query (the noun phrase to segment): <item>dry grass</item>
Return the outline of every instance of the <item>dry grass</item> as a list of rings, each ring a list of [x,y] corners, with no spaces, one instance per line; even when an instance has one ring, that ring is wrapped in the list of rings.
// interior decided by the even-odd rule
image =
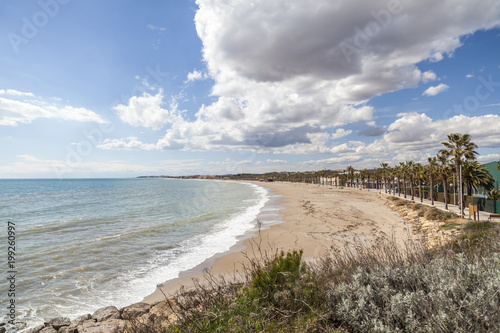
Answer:
[[[153,327],[138,328],[137,332],[389,332],[500,332],[500,266],[499,225],[470,223],[463,228],[460,238],[448,245],[437,249],[429,250],[416,243],[410,243],[403,249],[399,248],[394,240],[388,239],[374,246],[359,243],[355,248],[346,246],[308,265],[302,262],[300,250],[286,253],[276,251],[264,252],[257,243],[247,258],[246,270],[243,276],[231,281],[206,273],[204,283],[197,283],[194,291],[179,293],[172,302],[171,312],[175,314],[175,323],[166,329],[157,330]]]

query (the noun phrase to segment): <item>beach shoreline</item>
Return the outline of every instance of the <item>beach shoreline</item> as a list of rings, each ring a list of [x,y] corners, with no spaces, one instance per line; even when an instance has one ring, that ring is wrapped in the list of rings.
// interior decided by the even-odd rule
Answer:
[[[204,275],[203,271],[208,270],[215,276],[223,276],[228,280],[243,274],[243,264],[247,261],[247,257],[255,257],[257,249],[263,252],[302,250],[304,260],[309,261],[319,257],[333,249],[360,242],[375,244],[383,239],[392,238],[403,247],[409,238],[415,239],[408,224],[403,220],[399,214],[385,205],[385,199],[376,192],[349,188],[338,188],[331,186],[321,186],[312,184],[277,182],[262,182],[244,181],[264,187],[269,190],[272,195],[281,197],[279,214],[282,214],[282,223],[274,224],[263,230],[253,231],[253,235],[246,235],[228,251],[214,256],[196,267],[181,274],[179,278],[162,283],[153,293],[144,298],[143,302],[153,304],[172,297],[183,287],[188,290],[194,286],[194,280],[203,281]]]

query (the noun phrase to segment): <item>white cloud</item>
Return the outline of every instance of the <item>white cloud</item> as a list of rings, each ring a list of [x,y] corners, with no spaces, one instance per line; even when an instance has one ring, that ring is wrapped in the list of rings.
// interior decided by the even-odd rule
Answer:
[[[449,86],[445,84],[442,83],[437,86],[432,86],[425,90],[422,96],[435,96],[439,94],[448,90],[449,88]]]
[[[347,130],[340,128],[338,129],[337,129],[335,133],[332,133],[331,138],[331,139],[336,140],[334,139],[339,139],[346,136],[350,135],[352,132],[352,130]]]
[[[196,164],[191,162],[185,163],[180,161],[174,166],[164,166],[164,163],[159,163],[152,166],[141,164],[128,163],[124,161],[104,161],[100,162],[90,161],[84,161],[76,165],[69,165],[63,160],[57,160],[41,159],[27,154],[17,155],[23,161],[1,164],[0,167],[0,177],[6,177],[10,178],[17,177],[40,177],[55,178],[92,177],[97,173],[103,175],[107,175],[115,177],[118,175],[123,176],[127,176],[168,174],[171,172],[177,174],[183,174],[187,171],[193,170],[200,167],[201,163]]]
[[[480,155],[477,158],[477,160],[481,163],[489,163],[493,161],[499,161],[500,159],[500,153],[492,153],[494,154]]]
[[[97,148],[108,150],[157,150],[156,145],[152,144],[145,144],[141,142],[135,137],[130,137],[126,139],[105,139],[101,144],[97,145]]]
[[[323,167],[342,168],[349,164],[359,167],[372,167],[391,158],[393,164],[407,160],[426,163],[427,157],[435,154],[438,150],[443,148],[442,142],[447,140],[447,136],[450,132],[467,133],[471,135],[473,142],[483,149],[491,148],[496,149],[500,146],[500,129],[497,125],[500,121],[500,115],[489,115],[473,117],[461,116],[456,116],[450,119],[444,119],[434,120],[425,114],[411,113],[399,114],[400,118],[388,126],[386,133],[379,139],[371,143],[367,143],[356,141],[350,141],[342,145],[338,151],[334,152],[338,156],[319,160],[302,162],[310,167],[323,168]],[[490,154],[478,159],[482,162],[488,162],[496,158],[497,154]]]
[[[13,90],[0,90],[0,94],[11,96],[10,98],[0,97],[0,126],[17,126],[20,124],[28,124],[39,118],[45,118],[60,119],[72,121],[87,122],[105,123],[101,116],[90,110],[83,108],[77,108],[70,106],[65,106],[61,107],[56,104],[46,102],[42,99],[37,97],[33,94],[28,92],[21,92]],[[18,98],[29,97],[31,98],[21,100]]]
[[[26,154],[21,154],[23,155],[18,155],[16,156],[30,162],[36,162],[40,161],[40,160],[33,156]]]
[[[157,113],[154,121],[131,103],[123,109],[122,120],[134,125],[158,129],[170,121],[164,137],[154,144],[158,149],[212,150],[252,150],[260,152],[291,153],[348,153],[361,147],[335,145],[330,141],[342,132],[329,137],[324,135],[348,124],[373,122],[375,109],[365,103],[372,98],[390,92],[418,86],[420,82],[429,82],[437,79],[436,73],[429,71],[422,73],[417,65],[423,61],[437,61],[451,55],[461,45],[460,37],[482,29],[492,28],[500,24],[500,2],[495,0],[467,1],[458,6],[454,0],[388,2],[384,0],[294,0],[254,1],[234,0],[228,5],[212,0],[196,0],[199,9],[195,16],[196,30],[203,44],[203,57],[208,71],[207,75],[214,80],[212,95],[216,98],[212,104],[202,106],[192,120],[178,114],[173,120],[161,106],[160,96],[149,96],[148,101],[154,100]],[[365,135],[381,136],[386,131],[383,126],[364,131]],[[427,90],[424,95],[435,95],[449,86],[442,84]],[[187,81],[202,78],[204,74],[194,71],[188,75]],[[346,52],[346,45],[350,46],[352,53]],[[434,15],[427,15],[430,7]]]
[[[366,146],[366,151],[370,152],[378,151],[387,155],[407,153],[418,153],[422,154],[426,152],[442,149],[441,141],[447,141],[447,136],[450,132],[467,133],[471,135],[472,141],[482,148],[495,148],[500,146],[500,127],[496,124],[500,123],[500,115],[489,115],[473,117],[469,117],[461,115],[448,119],[433,120],[428,116],[424,114],[410,113],[406,113],[388,127],[387,133],[382,138]]]
[[[280,164],[284,164],[288,163],[287,161],[278,159],[267,159],[266,161],[267,163]]]
[[[156,95],[151,95],[145,92],[144,92],[142,96],[134,96],[130,98],[127,105],[120,104],[115,106],[114,108],[118,113],[119,118],[124,122],[136,127],[148,127],[157,130],[161,129],[165,124],[172,120],[173,114],[174,113],[162,108],[163,100],[163,91],[160,89]]]
[[[153,25],[148,23],[147,28],[152,31],[157,31],[162,32],[166,30],[166,27],[162,27]]]
[[[203,80],[208,77],[207,76],[201,72],[195,69],[193,72],[188,73],[186,82],[190,82],[199,80]]]
[[[427,71],[422,74],[422,82],[426,83],[432,81],[436,80],[437,78],[436,74],[432,71]]]
[[[323,168],[327,167],[332,168],[345,168],[347,164],[351,164],[355,162],[358,162],[362,160],[362,156],[341,156],[343,157],[338,157],[316,160],[312,160],[301,162],[302,165],[304,165],[315,168]]]
[[[11,89],[0,89],[0,95],[4,95],[19,96],[31,97],[35,97],[35,95],[33,93],[29,92],[23,92]]]
[[[468,74],[467,73],[466,78],[472,78],[475,76],[472,74]]]

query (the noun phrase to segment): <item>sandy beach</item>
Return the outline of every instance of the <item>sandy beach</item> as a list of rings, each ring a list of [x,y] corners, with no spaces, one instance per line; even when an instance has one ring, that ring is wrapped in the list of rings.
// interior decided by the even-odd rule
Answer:
[[[341,189],[330,186],[323,186],[299,183],[290,183],[272,182],[268,183],[255,183],[269,189],[283,198],[283,207],[280,211],[283,217],[283,223],[274,225],[233,247],[229,252],[207,261],[200,266],[190,271],[184,273],[177,279],[164,284],[151,295],[145,298],[144,302],[155,303],[173,295],[182,286],[189,288],[192,284],[192,278],[203,279],[202,269],[209,269],[215,275],[237,275],[241,270],[246,255],[251,256],[258,243],[263,251],[302,249],[304,253],[303,258],[307,260],[313,260],[332,248],[343,247],[356,241],[376,243],[385,237],[392,237],[402,246],[409,238],[413,238],[408,226],[396,211],[392,210],[385,205],[385,197],[374,191],[345,188]]]

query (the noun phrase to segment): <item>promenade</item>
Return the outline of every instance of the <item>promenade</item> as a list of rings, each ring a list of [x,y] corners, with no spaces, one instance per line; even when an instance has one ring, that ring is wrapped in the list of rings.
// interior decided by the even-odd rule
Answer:
[[[437,201],[434,201],[434,207],[435,207],[444,211],[448,211],[456,214],[460,216],[460,212],[459,205],[454,205],[453,202],[448,204],[448,209],[445,209],[445,203]],[[403,192],[400,197],[396,194],[385,193],[384,189],[377,190],[375,189],[363,189],[368,191],[377,192],[390,196],[395,196],[405,200]],[[479,211],[479,221],[488,221],[491,213],[483,211]],[[415,196],[414,203],[420,203],[424,204],[428,206],[432,206],[431,200],[427,199],[422,199],[422,203],[419,197]],[[467,205],[464,210],[464,217],[465,219],[469,218],[469,209]],[[411,201],[411,195],[407,194],[406,200]],[[471,215],[471,220],[474,217]],[[498,220],[498,218],[495,219]]]

